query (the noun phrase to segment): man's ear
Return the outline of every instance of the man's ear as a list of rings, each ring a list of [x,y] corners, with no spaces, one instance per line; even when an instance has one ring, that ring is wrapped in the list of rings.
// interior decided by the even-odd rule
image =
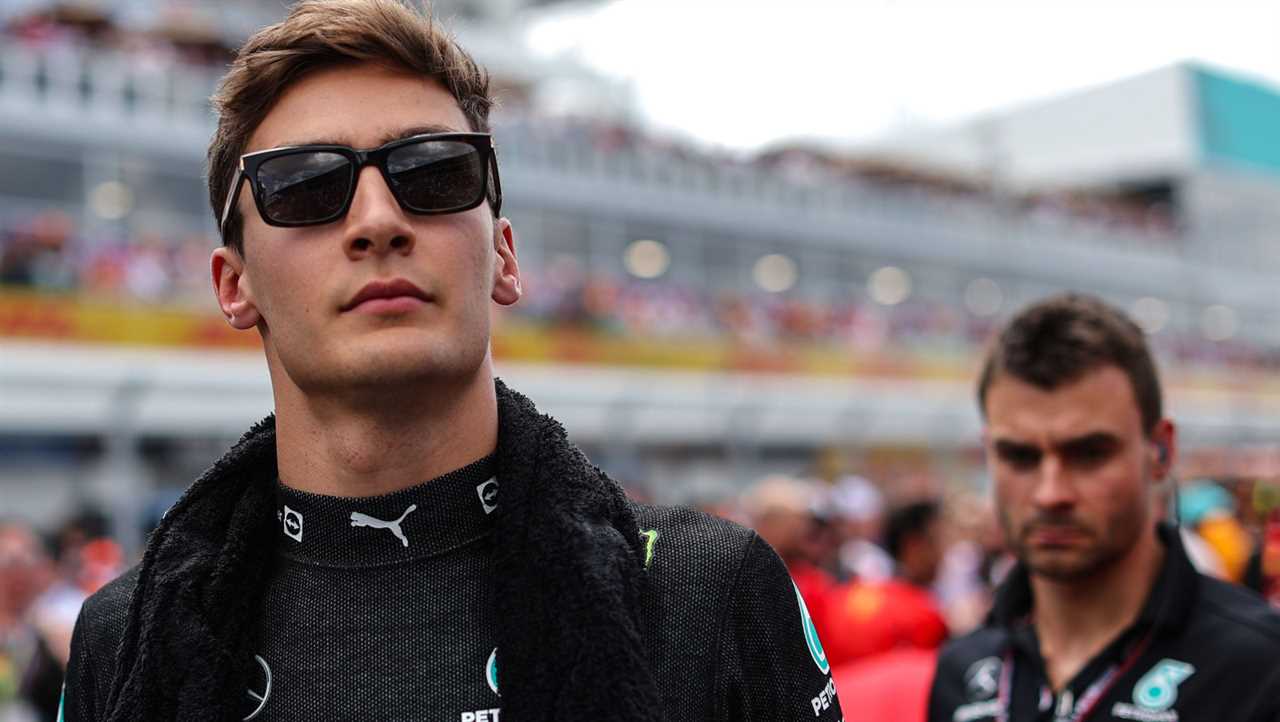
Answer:
[[[501,305],[508,306],[517,302],[522,294],[521,280],[516,253],[514,233],[511,223],[506,217],[495,219],[494,238],[495,255],[494,259],[492,300]]]
[[[1152,478],[1157,481],[1162,481],[1169,477],[1176,460],[1177,450],[1177,436],[1175,424],[1170,419],[1163,419],[1157,423],[1150,436],[1152,451]]]
[[[220,309],[231,326],[239,330],[253,329],[262,319],[254,301],[243,258],[237,251],[224,245],[214,251],[211,258],[211,270],[213,287]]]

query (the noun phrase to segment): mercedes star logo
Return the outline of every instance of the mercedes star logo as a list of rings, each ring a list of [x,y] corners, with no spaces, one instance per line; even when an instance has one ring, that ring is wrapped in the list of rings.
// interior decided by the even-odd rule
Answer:
[[[259,680],[259,684],[252,686],[247,692],[248,697],[252,700],[255,706],[251,713],[243,718],[243,722],[248,722],[258,716],[265,708],[271,693],[272,685],[272,673],[266,661],[259,655],[253,656],[262,670]],[[261,691],[255,691],[254,686],[258,687]]]

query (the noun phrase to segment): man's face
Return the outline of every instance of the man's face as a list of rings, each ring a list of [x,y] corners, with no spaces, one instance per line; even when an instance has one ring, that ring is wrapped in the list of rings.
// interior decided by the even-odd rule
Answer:
[[[416,380],[462,378],[475,373],[488,358],[490,300],[509,305],[519,297],[519,279],[510,224],[504,219],[495,220],[487,203],[466,212],[431,216],[414,215],[400,208],[376,166],[361,169],[349,213],[329,224],[292,228],[270,227],[260,218],[246,183],[237,204],[244,221],[244,259],[225,248],[215,253],[213,273],[221,306],[235,327],[260,329],[274,379],[282,372],[302,393],[401,387]],[[471,131],[453,96],[433,80],[365,64],[330,68],[310,74],[287,89],[251,137],[246,152],[297,144],[336,143],[360,149],[377,147],[390,140],[425,132]],[[422,291],[426,300],[407,297],[352,306],[352,300],[371,282],[407,281]]]
[[[1095,573],[1126,554],[1142,534],[1151,533],[1151,478],[1163,475],[1169,459],[1159,460],[1153,441],[1143,431],[1141,417],[1129,379],[1118,367],[1108,366],[1089,372],[1076,382],[1047,391],[1003,374],[990,385],[986,400],[986,456],[993,479],[999,519],[1011,550],[1038,576],[1069,582]],[[1172,425],[1161,421],[1153,437],[1171,449]]]

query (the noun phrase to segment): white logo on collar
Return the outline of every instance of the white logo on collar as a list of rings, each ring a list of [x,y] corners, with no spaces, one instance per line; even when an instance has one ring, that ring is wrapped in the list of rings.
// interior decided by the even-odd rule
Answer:
[[[282,528],[285,535],[295,540],[296,542],[301,543],[303,536],[303,515],[299,512],[285,505],[281,514]]]
[[[404,547],[409,547],[409,541],[401,529],[400,525],[407,515],[416,510],[416,504],[411,504],[395,521],[384,521],[359,512],[352,512],[350,518],[352,527],[367,527],[388,529],[401,541]]]
[[[484,510],[486,514],[490,514],[497,508],[499,487],[496,478],[485,481],[477,486],[476,490]]]
[[[1003,663],[1000,657],[990,656],[972,663],[965,673],[965,683],[967,696],[970,701],[989,699],[997,694],[999,681]]]

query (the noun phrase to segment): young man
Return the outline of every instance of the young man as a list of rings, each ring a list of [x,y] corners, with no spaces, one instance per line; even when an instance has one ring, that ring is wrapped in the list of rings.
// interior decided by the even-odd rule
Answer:
[[[1156,370],[1140,329],[1120,312],[1091,297],[1068,295],[1048,299],[1020,313],[1002,332],[987,358],[977,392],[985,423],[984,439],[998,514],[1008,545],[1020,561],[1001,588],[985,627],[948,645],[940,658],[928,708],[931,722],[994,720],[1096,722],[1102,720],[1275,722],[1280,719],[1280,619],[1249,591],[1196,574],[1174,528],[1162,522],[1153,501],[1159,486],[1167,483],[1176,448],[1174,425],[1164,417]]]
[[[489,302],[509,306],[522,295],[514,232],[500,211],[498,168],[488,133],[488,76],[432,22],[393,0],[299,3],[282,23],[260,31],[243,47],[216,97],[220,123],[209,152],[210,194],[226,244],[212,255],[212,278],[219,304],[230,325],[262,335],[277,413],[252,429],[172,507],[149,541],[142,564],[88,601],[77,626],[64,698],[67,721],[232,720],[715,720],[840,719],[821,644],[780,559],[751,531],[689,511],[638,506],[567,441],[562,427],[491,376]]]

